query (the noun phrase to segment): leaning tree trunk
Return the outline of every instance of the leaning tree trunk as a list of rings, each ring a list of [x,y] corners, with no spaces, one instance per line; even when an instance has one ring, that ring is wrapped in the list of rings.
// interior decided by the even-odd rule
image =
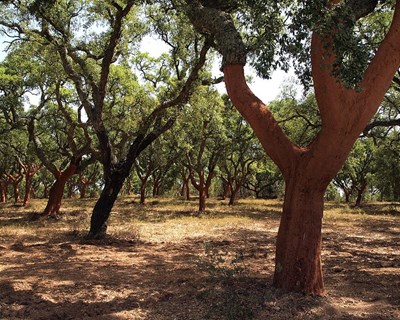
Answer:
[[[96,203],[92,213],[91,222],[89,233],[87,237],[90,239],[100,239],[106,235],[107,227],[107,221],[108,219],[114,204],[118,196],[119,192],[123,186],[125,180],[128,176],[130,167],[129,167],[127,172],[115,170],[106,178],[106,182],[98,200]]]

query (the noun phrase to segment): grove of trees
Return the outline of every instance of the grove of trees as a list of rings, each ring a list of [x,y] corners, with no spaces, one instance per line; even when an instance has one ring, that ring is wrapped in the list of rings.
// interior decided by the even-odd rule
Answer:
[[[13,201],[28,206],[31,196],[49,199],[39,218],[61,214],[63,196],[97,196],[87,238],[98,239],[106,235],[108,218],[119,193],[140,193],[140,203],[145,205],[147,196],[178,195],[185,199],[198,198],[198,215],[207,210],[207,198],[211,196],[228,197],[230,206],[241,196],[283,198],[282,216],[277,239],[274,284],[278,288],[310,294],[323,294],[324,290],[321,256],[323,207],[328,188],[336,192],[336,197],[359,207],[366,198],[395,201],[400,199],[400,164],[398,160],[400,95],[400,2],[371,0],[287,1],[125,0],[106,1],[88,0],[18,1],[10,0],[0,2],[0,26],[7,45],[6,57],[0,64],[0,186],[1,202]],[[294,68],[304,90],[302,98],[297,98],[290,84],[269,107],[254,95],[247,83],[244,67],[248,61],[261,77],[268,77],[275,68]],[[157,55],[144,51],[142,44],[155,38],[161,50]],[[222,63],[223,78],[215,76],[211,71],[216,63]],[[228,94],[219,92],[215,85],[224,80]],[[20,186],[24,187],[24,196],[20,197]]]

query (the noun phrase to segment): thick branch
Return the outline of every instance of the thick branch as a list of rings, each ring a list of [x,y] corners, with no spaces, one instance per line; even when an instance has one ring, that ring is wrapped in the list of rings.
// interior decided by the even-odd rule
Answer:
[[[400,1],[397,1],[393,18],[390,28],[387,34],[378,49],[374,57],[364,75],[361,85],[363,91],[358,98],[366,100],[367,110],[364,111],[365,117],[370,117],[375,113],[377,108],[381,102],[393,79],[396,72],[399,68],[400,64]]]
[[[203,6],[199,0],[186,0],[187,4],[184,9],[191,22],[199,33],[210,35],[214,38],[215,43],[215,47],[223,56],[223,67],[227,64],[235,64],[246,65],[246,49],[240,35],[235,26],[230,15],[218,9]]]
[[[229,96],[235,106],[245,119],[249,122],[264,148],[273,161],[278,165],[282,172],[289,172],[291,165],[296,153],[300,152],[301,148],[297,147],[292,143],[279,126],[278,122],[274,118],[272,114],[263,102],[256,97],[247,85],[244,74],[243,66],[239,65],[226,65],[224,68],[225,81]]]

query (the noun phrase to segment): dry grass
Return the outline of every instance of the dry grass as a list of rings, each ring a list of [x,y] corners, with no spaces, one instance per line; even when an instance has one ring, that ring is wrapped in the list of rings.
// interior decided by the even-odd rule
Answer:
[[[387,203],[371,203],[360,209],[352,209],[342,203],[326,203],[323,230],[324,243],[323,258],[328,296],[323,298],[307,297],[296,294],[284,294],[272,288],[270,284],[274,268],[274,245],[282,203],[275,200],[242,199],[236,206],[228,207],[225,201],[210,199],[207,213],[197,216],[197,201],[186,201],[169,198],[151,199],[142,207],[134,197],[122,197],[116,204],[109,223],[108,238],[99,242],[82,240],[88,230],[91,210],[95,200],[64,200],[60,219],[32,221],[31,217],[45,208],[45,201],[34,200],[28,208],[10,205],[0,206],[0,319],[193,319],[354,319],[399,319],[400,293],[400,216],[395,205]]]

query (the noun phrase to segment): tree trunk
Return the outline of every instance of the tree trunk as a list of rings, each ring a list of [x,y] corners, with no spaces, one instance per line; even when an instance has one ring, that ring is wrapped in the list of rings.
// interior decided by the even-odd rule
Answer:
[[[0,195],[1,199],[0,202],[2,203],[6,203],[6,188],[5,188],[3,183],[0,180]]]
[[[359,208],[361,205],[362,198],[365,191],[367,187],[367,183],[366,182],[362,184],[360,188],[357,188],[357,196],[355,204],[355,207]]]
[[[84,199],[86,196],[87,189],[88,185],[87,183],[82,183],[82,185],[80,191],[80,199]]]
[[[125,184],[126,195],[128,195],[128,196],[132,194],[132,184],[130,179],[128,179]]]
[[[75,186],[75,184],[71,182],[68,187],[67,198],[71,199],[72,198]]]
[[[23,202],[23,206],[26,207],[30,200],[31,194],[31,188],[33,177],[32,175],[28,174],[26,174],[25,181],[25,193]]]
[[[233,206],[235,203],[236,196],[237,192],[231,192],[229,199],[229,203],[228,204],[229,206]]]
[[[114,204],[123,185],[125,180],[129,174],[130,166],[127,172],[123,171],[113,171],[106,180],[104,187],[97,202],[96,203],[92,213],[90,230],[87,238],[92,239],[99,239],[105,236],[107,229],[107,221]]]
[[[79,160],[72,160],[68,167],[63,171],[60,172],[56,178],[56,180],[50,189],[49,193],[48,202],[41,216],[53,216],[59,213],[66,183],[75,173],[78,167]]]
[[[231,192],[228,205],[231,206],[235,204],[236,197],[241,187],[241,185],[238,185],[234,188],[231,187]]]
[[[20,200],[19,191],[19,187],[20,179],[18,179],[12,182],[14,193],[14,202],[15,204],[19,202]]]
[[[205,212],[206,208],[206,199],[207,197],[204,186],[200,186],[199,195],[199,213],[201,212]]]
[[[348,203],[350,202],[350,197],[352,193],[353,192],[349,191],[344,190],[345,196],[345,202]]]
[[[147,183],[142,181],[142,183],[140,189],[140,204],[144,204],[145,203],[146,195],[146,187]]]
[[[321,230],[322,224],[324,192],[303,183],[297,179],[292,179],[287,183],[281,220],[277,238],[275,267],[275,271],[273,283],[275,287],[288,291],[294,291],[306,293],[322,294],[324,290],[321,261]]]
[[[188,179],[184,181],[184,185],[185,195],[186,200],[189,201],[190,199],[190,188],[189,179]]]
[[[231,185],[231,183],[227,180],[223,179],[224,191],[223,190],[222,200],[225,200],[228,195],[230,194],[230,198],[232,196]]]

